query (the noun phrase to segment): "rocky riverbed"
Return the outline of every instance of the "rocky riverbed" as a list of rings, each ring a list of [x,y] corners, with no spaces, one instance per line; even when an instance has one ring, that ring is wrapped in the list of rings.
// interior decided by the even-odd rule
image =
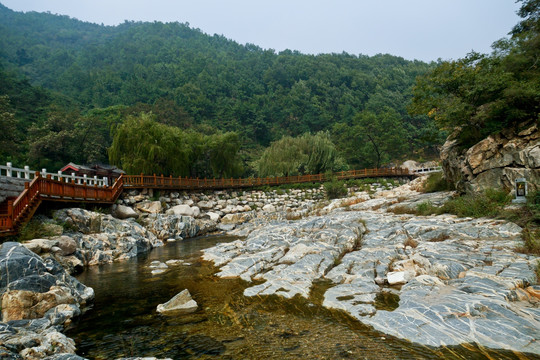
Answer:
[[[425,345],[438,346],[474,343],[489,347],[540,354],[540,292],[535,273],[539,258],[514,251],[520,240],[521,228],[514,224],[499,220],[460,218],[449,215],[422,217],[410,215],[398,215],[385,211],[401,200],[413,204],[419,201],[427,201],[431,196],[417,193],[407,185],[392,191],[379,193],[379,197],[349,205],[351,200],[328,205],[332,210],[323,216],[316,216],[294,221],[277,221],[250,228],[246,239],[214,247],[204,252],[204,259],[214,262],[220,268],[219,277],[240,277],[248,281],[264,282],[244,290],[245,296],[277,295],[289,298],[296,296],[308,297],[314,280],[329,279],[334,284],[324,295],[324,306],[345,311],[361,322],[385,333]],[[376,297],[389,293],[399,296],[399,305],[394,310],[381,310],[376,307]],[[435,194],[432,201],[436,203],[451,194]]]
[[[426,200],[437,206],[451,197],[451,193],[421,194],[416,191],[421,183],[417,181],[404,185],[378,183],[362,188],[351,188],[346,199],[325,201],[323,188],[284,191],[214,192],[207,194],[128,192],[113,208],[110,214],[80,209],[57,210],[47,226],[56,230],[57,235],[20,244],[7,242],[0,247],[2,318],[0,325],[0,356],[25,359],[78,359],[73,342],[61,333],[92,301],[93,292],[70,276],[89,266],[129,259],[167,242],[222,231],[245,238],[205,250],[204,257],[219,267],[218,276],[225,278],[237,277],[257,283],[245,290],[244,296],[278,295],[288,299],[297,296],[308,298],[314,281],[327,280],[333,284],[324,294],[323,306],[342,311],[381,332],[422,344],[436,346],[475,342],[484,346],[539,354],[540,292],[535,274],[538,258],[513,251],[520,240],[521,230],[516,224],[490,219],[462,219],[447,215],[424,217],[391,213],[398,207],[415,207]],[[377,299],[385,296],[399,298],[399,304],[393,309],[377,307]]]

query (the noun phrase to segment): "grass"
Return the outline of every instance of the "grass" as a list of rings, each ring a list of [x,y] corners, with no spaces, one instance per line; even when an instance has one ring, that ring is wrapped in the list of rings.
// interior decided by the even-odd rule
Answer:
[[[438,173],[433,173],[428,176],[424,185],[423,192],[428,193],[443,191],[447,191],[454,190],[453,185],[444,178],[442,172],[436,172]]]
[[[348,191],[344,181],[339,181],[335,179],[331,180],[333,181],[325,182],[323,185],[326,192],[326,195],[328,199],[334,199],[342,197],[347,195]]]
[[[418,205],[416,213],[418,215],[440,214],[447,213],[454,214],[460,217],[471,217],[475,218],[486,217],[497,217],[503,213],[504,206],[510,202],[510,195],[503,191],[491,189],[486,189],[483,194],[475,195],[464,195],[448,201],[442,207],[437,207],[429,202],[425,202]]]
[[[304,183],[288,184],[284,184],[273,186],[267,186],[269,185],[259,187],[255,187],[251,190],[256,191],[261,191],[268,192],[274,190],[286,191],[289,190],[303,190],[318,189],[321,185],[321,184],[317,182],[311,183],[313,182],[308,182]]]
[[[18,241],[23,241],[30,240],[38,238],[43,238],[58,235],[54,228],[49,225],[51,224],[46,223],[36,220],[32,220],[26,224],[20,231],[18,237]]]
[[[460,217],[471,217],[475,218],[484,217],[488,217],[507,220],[515,223],[523,228],[522,235],[523,245],[515,249],[520,252],[529,254],[540,255],[540,191],[531,192],[527,198],[527,203],[523,206],[517,208],[505,209],[505,206],[510,203],[511,196],[504,191],[491,189],[486,189],[485,192],[479,195],[464,195],[446,202],[443,206],[437,207],[428,202],[419,204],[414,214],[419,215],[441,214],[445,213],[454,214]],[[406,211],[398,208],[397,211]]]

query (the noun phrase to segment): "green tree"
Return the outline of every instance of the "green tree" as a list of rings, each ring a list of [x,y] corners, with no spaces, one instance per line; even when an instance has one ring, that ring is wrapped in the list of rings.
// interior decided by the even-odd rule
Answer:
[[[336,124],[333,129],[333,133],[338,143],[343,144],[344,148],[342,152],[347,154],[347,160],[351,165],[361,168],[367,168],[378,167],[391,161],[401,159],[407,154],[409,138],[399,114],[392,109],[387,107],[376,113],[369,111],[364,111],[357,114],[354,119],[352,125],[340,124]]]
[[[1,158],[7,161],[13,160],[17,156],[19,145],[18,143],[21,139],[21,135],[18,131],[16,126],[17,124],[14,112],[9,101],[8,95],[4,95],[0,97],[0,127],[2,130],[0,133],[0,158]]]
[[[238,134],[233,132],[230,132],[222,134],[217,134],[212,136],[210,141],[209,152],[210,163],[214,176],[220,178],[227,177],[234,177],[240,175],[242,172],[242,165],[238,155],[241,145],[241,144]]]
[[[51,171],[57,170],[70,162],[80,162],[78,147],[79,139],[75,124],[79,121],[79,114],[75,113],[66,113],[62,108],[56,107],[50,111],[44,124],[30,127],[28,139],[29,143],[29,161],[31,166],[39,168],[46,168]]]
[[[299,137],[294,138],[289,136],[284,136],[281,140],[274,142],[265,150],[257,163],[258,173],[262,176],[286,176],[323,173],[329,171],[339,171],[347,169],[345,163],[338,153],[327,132],[321,132],[314,135],[307,133]]]
[[[464,146],[472,145],[486,136],[509,127],[515,127],[524,122],[538,121],[540,104],[540,18],[540,0],[525,0],[518,14],[525,19],[513,28],[511,39],[501,39],[493,45],[494,51],[491,55],[472,53],[462,59],[440,63],[433,71],[419,78],[413,90],[414,98],[409,109],[412,114],[428,114],[441,129],[452,131],[457,128],[459,132],[458,138]]]
[[[158,123],[153,115],[149,113],[142,113],[138,116],[130,116],[116,129],[111,147],[109,149],[109,159],[111,163],[120,167],[130,174],[158,174],[178,176],[188,176],[190,165],[190,155],[191,149],[185,145],[185,137],[180,129]]]

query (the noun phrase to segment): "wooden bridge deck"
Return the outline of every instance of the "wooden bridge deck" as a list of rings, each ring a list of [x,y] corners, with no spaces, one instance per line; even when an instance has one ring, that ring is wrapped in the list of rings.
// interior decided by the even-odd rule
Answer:
[[[63,179],[66,181],[53,180],[50,175],[43,177],[37,171],[33,180],[25,183],[25,189],[15,200],[11,199],[2,204],[2,210],[0,214],[0,236],[14,235],[33,215],[43,200],[71,202],[106,203],[111,204],[115,202],[124,188],[143,188],[177,190],[201,190],[247,188],[311,182],[324,182],[336,178],[340,180],[363,178],[386,177],[412,177],[417,175],[407,169],[395,168],[383,168],[381,169],[372,169],[354,170],[335,173],[329,176],[325,174],[278,177],[233,179],[209,179],[177,178],[160,176],[132,175],[122,175],[111,187],[103,186],[94,186],[73,182],[68,179]]]
[[[325,182],[330,180],[335,177],[339,180],[380,177],[411,177],[416,175],[407,169],[395,168],[382,168],[380,169],[367,169],[346,171],[334,173],[330,175],[322,174],[281,177],[226,179],[199,179],[189,178],[139,175],[123,175],[123,186],[126,188],[147,188],[160,189],[183,190],[202,190],[219,189],[248,188],[264,186],[276,186],[280,185],[313,182]]]

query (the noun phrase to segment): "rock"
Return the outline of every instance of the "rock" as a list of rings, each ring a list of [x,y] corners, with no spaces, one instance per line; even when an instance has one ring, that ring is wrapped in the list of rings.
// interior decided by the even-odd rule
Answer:
[[[162,210],[162,205],[160,201],[152,201],[148,202],[138,203],[136,206],[137,210],[147,213],[154,214],[160,213]]]
[[[62,304],[73,304],[77,301],[68,288],[62,287],[51,286],[49,291],[42,293],[23,290],[9,290],[4,293],[2,297],[2,321],[7,321],[27,319],[34,319],[43,317],[47,311]]]
[[[399,271],[395,272],[390,272],[387,274],[387,278],[389,285],[398,285],[405,284],[414,277],[414,273],[410,271]]]
[[[23,243],[23,245],[34,253],[39,255],[43,253],[47,253],[51,251],[52,247],[56,245],[56,243],[54,240],[46,239],[34,239]]]
[[[152,269],[168,269],[167,263],[166,265],[165,263],[158,261],[153,261],[148,267]]]
[[[64,256],[68,256],[74,254],[77,249],[77,245],[76,241],[68,236],[61,236],[56,238],[55,237],[56,242],[56,246],[61,249],[61,255]]]
[[[209,219],[195,219],[189,216],[175,215],[152,214],[146,219],[147,223],[146,228],[152,233],[160,239],[166,239],[171,238],[180,239],[191,238],[197,236],[203,235],[216,229],[216,223]]]
[[[207,212],[206,214],[209,218],[211,220],[215,222],[218,222],[220,218],[220,215],[218,213],[212,212]]]
[[[170,266],[175,266],[180,265],[184,263],[184,261],[179,259],[170,259],[172,260],[168,260],[167,259],[166,264]]]
[[[2,304],[2,320],[10,324],[0,323],[0,336],[1,340],[0,353],[2,355],[2,344],[11,349],[17,349],[19,355],[14,355],[8,354],[8,358],[12,358],[39,359],[76,359],[74,341],[59,332],[64,327],[70,324],[74,318],[80,316],[82,307],[89,305],[95,296],[92,289],[85,286],[69,275],[53,257],[44,260],[19,243],[7,242],[0,246],[0,292]]]
[[[270,204],[267,204],[263,206],[262,210],[267,213],[271,213],[276,212],[276,209],[274,205]]]
[[[516,178],[526,178],[529,185],[529,191],[539,190],[540,180],[540,131],[537,124],[528,125],[525,129],[517,133],[513,130],[502,132],[488,137],[468,149],[462,149],[458,141],[456,140],[458,133],[451,134],[441,149],[441,159],[445,177],[455,184],[457,189],[462,192],[479,193],[488,188],[502,189],[513,192]]]
[[[137,219],[139,215],[137,213],[134,209],[128,206],[120,205],[115,205],[117,206],[113,208],[113,212],[112,213],[114,217],[121,219],[125,219],[132,218]]]
[[[217,229],[224,232],[228,232],[234,230],[236,228],[236,224],[225,224],[221,223],[217,225]]]
[[[344,211],[340,203],[327,207],[328,214],[291,221],[256,219],[240,226],[246,238],[204,250],[203,259],[213,262],[220,269],[216,276],[262,282],[245,288],[244,296],[276,295],[289,298],[299,295],[307,298],[316,279],[330,280],[334,285],[325,291],[323,306],[343,310],[363,323],[394,336],[430,346],[453,345],[476,342],[483,346],[540,354],[537,332],[539,313],[536,305],[538,289],[528,287],[536,282],[535,271],[538,257],[516,253],[513,248],[520,239],[522,229],[515,224],[500,220],[461,218],[451,215],[420,217],[380,211],[403,200],[410,204],[431,200],[440,205],[452,194],[419,194],[416,190],[422,180],[415,181],[389,191],[380,192],[377,198],[350,205],[350,211]],[[400,301],[392,311],[378,309],[377,298],[385,291],[384,282],[401,287],[392,289]]]
[[[186,289],[176,295],[171,299],[167,302],[163,304],[159,304],[156,311],[165,315],[169,314],[186,313],[191,313],[196,311],[198,307],[197,303],[193,300],[188,290]]]
[[[224,224],[241,224],[246,222],[252,219],[254,214],[250,213],[237,213],[235,214],[228,214],[222,217],[221,219],[221,223]]]
[[[200,201],[197,205],[200,209],[207,210],[213,209],[216,205],[216,202],[212,201]]]
[[[178,205],[173,207],[167,211],[167,214],[173,214],[179,216],[187,216],[196,217],[200,214],[200,210],[198,207],[194,206],[194,207],[184,204],[180,205]]]

